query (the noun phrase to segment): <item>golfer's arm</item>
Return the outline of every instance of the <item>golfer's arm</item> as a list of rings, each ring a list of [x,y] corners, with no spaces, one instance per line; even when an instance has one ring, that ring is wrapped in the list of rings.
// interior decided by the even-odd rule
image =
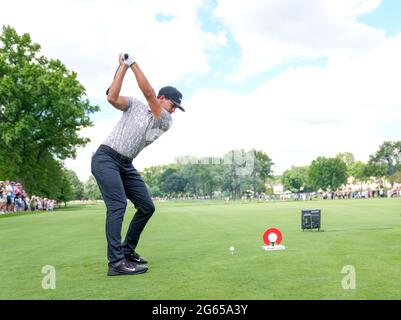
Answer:
[[[109,91],[107,98],[108,102],[114,106],[116,108],[123,111],[128,107],[128,98],[123,96],[120,96],[120,93],[122,85],[123,80],[127,71],[127,68],[121,67],[120,67],[114,80],[113,81],[112,85],[110,86]]]
[[[152,112],[157,119],[159,118],[162,110],[162,107],[159,102],[157,98],[156,93],[143,73],[140,69],[137,63],[132,63],[131,68],[134,73],[139,87],[146,99],[152,111]]]

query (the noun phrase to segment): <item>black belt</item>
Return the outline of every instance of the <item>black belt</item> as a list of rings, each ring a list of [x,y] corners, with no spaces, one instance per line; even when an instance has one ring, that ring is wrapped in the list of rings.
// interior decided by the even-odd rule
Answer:
[[[102,144],[101,144],[99,148],[101,150],[102,150],[111,155],[117,159],[127,163],[132,163],[133,159],[130,158],[123,155],[122,155],[116,151],[112,148],[106,145]]]

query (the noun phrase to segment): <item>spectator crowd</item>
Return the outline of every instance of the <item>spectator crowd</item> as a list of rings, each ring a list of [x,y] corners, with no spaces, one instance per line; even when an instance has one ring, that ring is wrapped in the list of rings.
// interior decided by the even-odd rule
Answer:
[[[322,196],[323,200],[330,199],[345,199],[376,198],[380,198],[393,197],[400,196],[401,187],[390,190],[385,189],[382,187],[374,189],[369,188],[361,191],[356,191],[348,190],[350,191],[338,190],[335,192],[323,192]]]
[[[33,195],[30,197],[23,187],[22,183],[7,180],[3,181],[0,180],[0,214],[19,212],[25,211],[53,211],[55,207],[56,202],[55,200]]]

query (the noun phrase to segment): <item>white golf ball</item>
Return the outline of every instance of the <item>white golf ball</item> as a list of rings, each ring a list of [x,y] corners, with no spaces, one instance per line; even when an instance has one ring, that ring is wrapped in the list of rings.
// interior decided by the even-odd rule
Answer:
[[[232,253],[235,249],[232,245],[229,249]]]
[[[268,239],[270,242],[271,243],[275,242],[274,243],[277,241],[278,237],[276,233],[271,233],[268,235]]]

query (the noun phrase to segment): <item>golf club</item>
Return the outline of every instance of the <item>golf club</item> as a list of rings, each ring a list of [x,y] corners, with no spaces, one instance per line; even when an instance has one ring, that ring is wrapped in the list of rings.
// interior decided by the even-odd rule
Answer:
[[[115,79],[116,76],[120,68],[120,65],[119,65],[116,71],[113,79]],[[128,54],[126,52],[124,55],[124,59],[127,59],[128,58]],[[108,95],[110,87],[106,90],[106,95]]]

